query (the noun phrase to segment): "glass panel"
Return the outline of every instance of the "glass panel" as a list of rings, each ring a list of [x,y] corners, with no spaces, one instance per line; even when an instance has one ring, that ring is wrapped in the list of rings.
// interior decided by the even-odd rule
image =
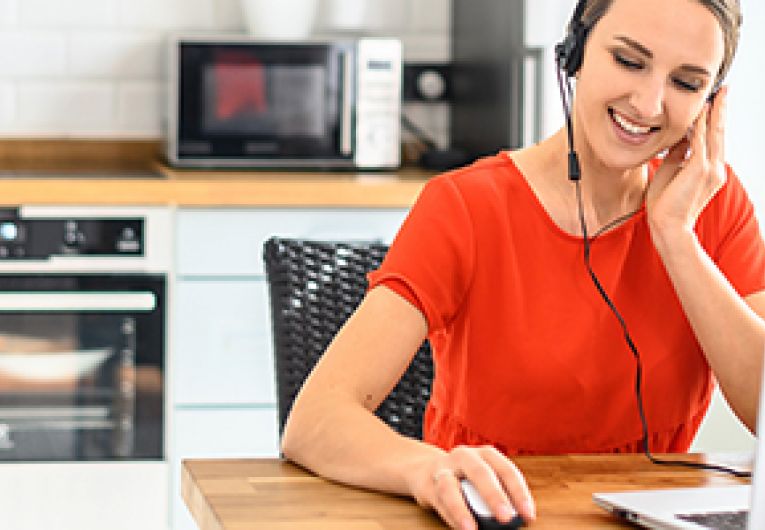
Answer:
[[[327,84],[326,66],[318,65],[275,65],[267,66],[255,62],[251,63],[223,63],[208,65],[203,71],[203,96],[205,113],[203,127],[207,133],[221,134],[225,133],[267,135],[278,137],[302,136],[320,138],[327,135],[327,114],[325,92]]]
[[[140,317],[123,314],[23,313],[2,315],[0,319],[0,460],[95,460],[128,458],[138,455],[161,457],[162,380],[161,365],[142,362],[138,357],[139,331],[137,321]],[[146,413],[159,419],[159,425],[148,425],[149,431],[159,429],[159,443],[151,436],[143,436],[140,416]],[[137,412],[137,407],[152,403],[160,410]]]

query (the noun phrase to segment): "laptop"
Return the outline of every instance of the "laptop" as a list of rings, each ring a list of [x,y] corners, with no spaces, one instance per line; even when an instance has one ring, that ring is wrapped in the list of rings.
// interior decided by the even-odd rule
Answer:
[[[753,476],[751,485],[741,485],[636,491],[616,493],[595,493],[592,498],[596,504],[626,521],[646,528],[666,530],[675,529],[701,530],[706,529],[731,530],[765,530],[765,435],[765,388],[760,394],[758,429],[760,433],[758,437]]]

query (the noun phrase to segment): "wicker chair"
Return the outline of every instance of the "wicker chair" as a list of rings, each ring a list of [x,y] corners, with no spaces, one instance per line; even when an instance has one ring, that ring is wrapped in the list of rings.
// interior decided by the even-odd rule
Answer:
[[[270,293],[279,418],[280,436],[294,399],[304,380],[339,329],[359,304],[366,291],[366,273],[379,265],[388,248],[380,243],[323,242],[303,240],[272,238],[264,244],[264,257]],[[433,369],[429,343],[425,341],[400,381],[376,411],[376,415],[402,435],[422,439],[422,418],[426,404],[429,400]]]

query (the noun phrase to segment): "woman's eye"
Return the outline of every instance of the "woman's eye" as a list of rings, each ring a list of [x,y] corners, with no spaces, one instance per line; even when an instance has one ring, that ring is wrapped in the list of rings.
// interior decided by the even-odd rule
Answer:
[[[690,82],[677,78],[673,79],[673,81],[679,88],[685,91],[693,92],[697,92],[700,87],[698,83]]]
[[[626,58],[618,53],[613,53],[614,60],[619,64],[629,69],[633,69],[634,70],[642,68],[642,63],[633,61]]]

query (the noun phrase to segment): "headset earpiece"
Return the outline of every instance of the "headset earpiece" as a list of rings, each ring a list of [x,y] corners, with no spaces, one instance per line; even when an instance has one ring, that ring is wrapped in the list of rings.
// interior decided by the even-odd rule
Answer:
[[[573,77],[579,69],[581,65],[583,57],[585,44],[590,28],[584,25],[581,20],[585,8],[587,4],[587,0],[579,0],[571,20],[568,26],[568,30],[564,40],[557,44],[555,48],[556,60],[569,77]]]

